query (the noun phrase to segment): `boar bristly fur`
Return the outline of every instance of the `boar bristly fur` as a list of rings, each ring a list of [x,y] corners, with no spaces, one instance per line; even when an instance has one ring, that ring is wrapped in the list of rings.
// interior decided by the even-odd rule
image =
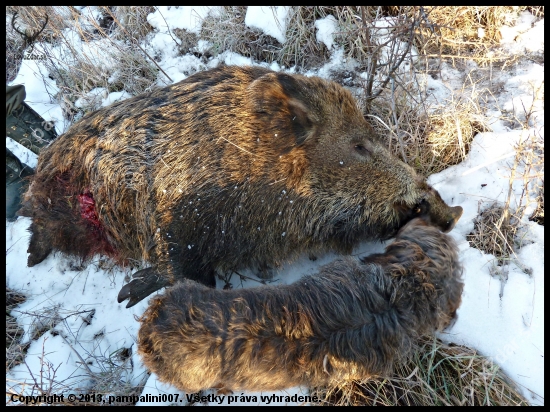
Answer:
[[[28,266],[39,264],[52,250],[87,258],[96,253],[106,254],[122,262],[145,261],[151,267],[135,274],[136,279],[120,290],[119,301],[129,298],[130,307],[163,286],[188,277],[210,286],[215,285],[215,273],[246,267],[272,268],[303,253],[331,250],[346,254],[361,240],[390,238],[409,220],[418,215],[429,215],[432,222],[443,230],[450,230],[463,212],[461,207],[448,207],[435,191],[407,165],[391,155],[362,115],[350,93],[338,84],[315,77],[279,73],[258,67],[232,67],[226,66],[192,75],[184,81],[116,103],[85,116],[41,153],[36,171],[20,214],[33,217]]]

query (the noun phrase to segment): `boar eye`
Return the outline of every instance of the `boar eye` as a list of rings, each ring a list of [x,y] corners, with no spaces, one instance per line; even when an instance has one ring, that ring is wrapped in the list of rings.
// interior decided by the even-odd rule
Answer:
[[[416,205],[413,209],[413,213],[416,215],[424,214],[428,214],[427,213],[429,209],[429,205],[428,202],[424,199],[422,199],[420,203]]]
[[[354,147],[355,151],[364,156],[368,155],[370,153],[369,151],[364,145],[360,144],[355,144]]]

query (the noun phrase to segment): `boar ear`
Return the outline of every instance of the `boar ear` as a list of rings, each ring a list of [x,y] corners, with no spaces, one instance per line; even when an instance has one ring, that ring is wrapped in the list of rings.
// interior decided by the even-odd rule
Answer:
[[[283,130],[290,128],[293,133],[296,145],[301,145],[314,133],[314,122],[311,110],[309,109],[307,101],[303,94],[298,80],[289,75],[278,73],[268,73],[253,81],[248,88],[249,98],[252,105],[252,109],[259,117],[269,122],[271,127]]]

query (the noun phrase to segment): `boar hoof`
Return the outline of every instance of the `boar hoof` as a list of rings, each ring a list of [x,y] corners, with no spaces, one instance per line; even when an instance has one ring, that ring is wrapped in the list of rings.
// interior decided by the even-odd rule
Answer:
[[[170,282],[158,274],[154,268],[146,268],[135,273],[132,277],[132,281],[122,287],[118,295],[118,303],[120,303],[127,299],[130,299],[125,308],[130,308],[154,292],[170,284]]]

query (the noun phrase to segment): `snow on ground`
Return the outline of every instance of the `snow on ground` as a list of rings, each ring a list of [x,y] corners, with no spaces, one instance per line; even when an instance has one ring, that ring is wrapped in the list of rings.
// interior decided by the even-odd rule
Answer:
[[[520,266],[513,262],[501,268],[507,275],[507,280],[503,286],[499,278],[491,273],[497,269],[495,258],[469,246],[465,236],[474,229],[473,221],[480,207],[484,209],[496,200],[503,204],[508,191],[510,169],[514,159],[514,144],[527,136],[520,131],[511,131],[506,133],[484,133],[476,135],[467,159],[460,164],[433,175],[428,180],[447,202],[461,205],[464,209],[463,216],[451,233],[459,245],[465,269],[463,275],[465,285],[462,304],[458,311],[458,319],[453,328],[441,334],[442,339],[475,348],[481,353],[489,356],[516,382],[524,388],[524,395],[533,403],[543,403],[544,389],[544,256],[544,235],[542,226],[524,219],[522,223],[525,233],[522,241],[524,245],[517,254]],[[515,180],[511,206],[521,197],[523,186],[521,180]]]
[[[334,33],[338,31],[337,22],[333,15],[329,15],[323,19],[319,19],[315,22],[315,26],[317,30],[316,38],[319,43],[324,43],[328,49],[332,49],[334,42]]]
[[[54,81],[47,78],[47,76],[42,76],[40,72],[46,72],[39,65],[40,60],[24,60],[17,77],[12,84],[24,84],[26,95],[25,102],[29,105],[46,120],[54,122],[58,134],[62,133],[63,118],[63,114],[60,106],[51,102],[50,96],[54,95],[59,91]],[[40,55],[41,49],[39,44],[35,46],[35,53]]]
[[[157,29],[163,32],[165,32],[167,25],[171,30],[175,28],[185,29],[195,34],[199,34],[203,20],[210,15],[216,15],[220,12],[220,8],[217,6],[213,7],[205,6],[181,6],[177,7],[169,6],[157,6],[155,12],[150,14],[147,19],[150,24]]]
[[[290,10],[290,6],[276,6],[272,7],[262,6],[248,6],[245,18],[245,24],[249,27],[257,29],[262,31],[266,34],[271,36],[278,40],[282,44],[284,44],[286,40],[285,31],[286,33],[286,23],[287,23]]]
[[[486,106],[484,115],[493,131],[477,135],[465,160],[429,178],[429,182],[436,188],[447,203],[464,207],[464,214],[451,234],[458,242],[464,266],[465,288],[457,322],[440,336],[445,340],[469,346],[490,357],[522,387],[524,394],[532,404],[544,404],[544,276],[544,228],[527,220],[528,212],[522,222],[523,246],[517,252],[517,260],[497,269],[495,258],[469,246],[465,236],[472,231],[478,213],[497,201],[503,204],[507,195],[516,144],[533,135],[544,136],[543,97],[539,88],[543,84],[544,66],[523,59],[517,65],[494,73],[493,81],[502,83],[501,91]],[[149,377],[136,353],[135,340],[139,326],[134,317],[142,314],[147,305],[147,299],[129,309],[116,302],[118,291],[127,282],[130,271],[119,267],[110,267],[108,262],[98,257],[82,269],[77,260],[55,254],[33,268],[26,267],[30,219],[20,217],[14,222],[6,222],[6,285],[27,295],[27,300],[19,306],[17,318],[25,333],[23,340],[29,340],[35,331],[43,327],[35,313],[58,313],[53,335],[48,331],[32,341],[24,363],[12,368],[7,375],[7,388],[30,395],[33,379],[49,382],[52,390],[80,392],[91,384],[86,369],[105,372],[105,363],[97,362],[97,358],[107,358],[118,364],[124,362],[119,356],[121,348],[131,348],[131,356],[120,379],[134,386],[146,380],[142,395],[177,394],[186,402],[186,395],[157,381],[155,374]],[[196,30],[197,19],[219,12],[214,8],[200,7],[160,8],[148,18],[157,31],[143,47],[156,50],[161,57],[160,66],[177,82],[196,72],[224,64],[253,65],[250,58],[226,51],[205,64],[193,55],[178,56],[172,41],[167,39],[166,26]],[[56,87],[53,83],[45,85],[39,73],[39,61],[25,60],[13,84],[26,84],[27,102],[47,120],[62,122],[61,107],[51,103],[48,93],[55,94]],[[522,15],[515,26],[503,27],[502,46],[514,53],[543,50],[543,20],[536,22],[529,13]],[[289,11],[283,7],[272,9],[249,7],[245,24],[259,29],[283,42],[285,21]],[[344,59],[342,50],[333,46],[331,21],[327,18],[316,23],[318,40],[324,42],[332,52],[332,58],[324,67],[306,74],[327,77],[333,68],[353,69],[355,62]],[[328,254],[313,262],[305,256],[281,268],[275,277],[278,283],[291,283],[334,259],[336,255]],[[441,79],[428,78],[434,100],[442,104],[461,88],[460,73],[448,65],[442,65]],[[533,104],[533,114],[529,120],[530,130],[513,129],[499,118],[503,113],[525,115],[523,107]],[[99,98],[102,106],[130,96],[124,92],[108,93],[104,89],[88,92],[88,98]],[[5,144],[28,165],[36,166],[36,156],[8,138]],[[224,404],[264,404],[260,394],[245,393],[249,398],[222,399]],[[305,387],[276,392],[283,397],[270,404],[300,404],[283,396],[308,394]],[[361,244],[353,253],[360,256],[384,250],[382,243]],[[522,179],[515,179],[510,206],[515,207],[522,194]],[[248,287],[258,285],[254,280],[239,280],[234,274],[233,287]],[[503,285],[494,270],[505,270],[508,279]],[[277,62],[263,66],[281,70]],[[219,404],[222,398],[210,398],[210,404]],[[470,62],[468,67],[476,71],[476,63]],[[205,391],[204,396],[215,395],[214,391]],[[253,277],[253,272],[243,272],[245,276]],[[276,15],[281,24],[274,24]]]

